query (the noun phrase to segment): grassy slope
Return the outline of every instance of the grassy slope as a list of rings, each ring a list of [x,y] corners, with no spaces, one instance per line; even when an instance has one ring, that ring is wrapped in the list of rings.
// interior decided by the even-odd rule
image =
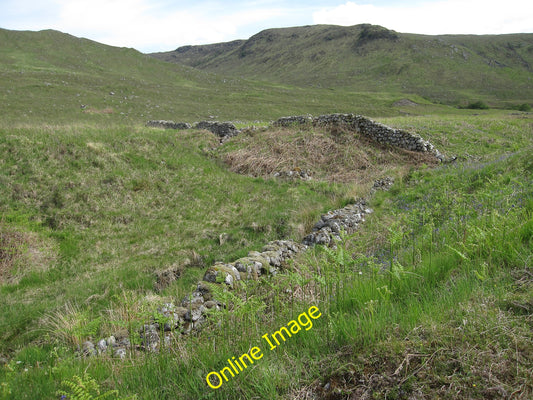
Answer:
[[[320,87],[367,92],[385,92],[410,95],[415,94],[436,102],[455,104],[478,98],[500,106],[508,102],[530,102],[532,90],[531,77],[533,62],[533,34],[524,34],[491,36],[455,35],[430,36],[396,33],[377,26],[361,25],[346,27],[323,25],[265,30],[253,36],[248,41],[202,46],[189,46],[172,52],[155,54],[156,57],[231,76],[244,77],[273,81],[307,87]]]
[[[409,395],[431,398],[501,397],[514,391],[517,398],[528,398],[533,389],[528,367],[531,363],[531,189],[531,115],[525,113],[453,111],[438,107],[448,115],[379,118],[381,122],[419,132],[449,154],[459,155],[458,166],[415,172],[401,163],[390,165],[400,182],[392,192],[376,198],[371,206],[377,211],[343,253],[314,252],[294,264],[294,273],[262,285],[248,284],[245,304],[234,298],[232,316],[216,317],[201,335],[176,342],[168,354],[121,361],[105,358],[86,360],[75,357],[73,346],[91,336],[100,337],[149,318],[155,304],[179,300],[204,269],[186,268],[183,277],[161,293],[154,294],[154,271],[195,259],[205,265],[216,259],[233,259],[271,239],[298,235],[321,211],[342,205],[357,187],[316,182],[286,182],[236,175],[218,159],[241,149],[251,149],[268,157],[272,132],[236,138],[213,153],[208,151],[217,141],[205,132],[171,132],[142,128],[147,99],[156,99],[166,115],[175,119],[172,97],[182,89],[194,99],[200,92],[209,97],[213,108],[230,117],[239,111],[241,120],[262,119],[263,103],[252,101],[259,86],[281,102],[264,106],[267,115],[274,115],[299,92],[309,96],[292,107],[302,112],[316,112],[309,99],[332,99],[330,91],[289,89],[235,80],[235,110],[220,77],[158,62],[131,50],[113,48],[51,32],[19,33],[0,31],[11,39],[1,47],[4,94],[0,132],[0,193],[2,256],[0,278],[9,281],[0,286],[0,357],[7,357],[8,364],[0,366],[0,398],[52,399],[61,382],[87,370],[105,390],[117,388],[121,394],[153,399],[230,398],[304,398],[311,393],[324,398],[347,398],[351,394],[397,398]],[[325,315],[308,331],[304,331],[216,392],[205,386],[205,374],[223,367],[227,358],[244,352],[311,305],[318,305]],[[291,161],[304,162],[300,145],[340,140],[315,131],[280,131],[280,142],[297,145],[293,158],[282,152],[288,167]],[[70,104],[78,92],[95,111],[113,107],[112,114],[82,113],[77,102]],[[385,93],[375,109],[375,114],[395,114],[384,106],[397,96]],[[105,95],[111,90],[132,96],[142,92],[146,98],[121,101]],[[392,260],[395,273],[392,285],[388,274],[374,275],[372,266],[387,267]],[[333,171],[318,160],[312,163],[324,180]],[[191,118],[204,112],[196,99],[189,105]],[[436,108],[403,106],[404,112],[427,112]],[[341,149],[338,160],[350,160],[350,149]],[[369,152],[386,161],[389,150]],[[65,56],[53,54],[61,40]],[[230,233],[229,240],[221,245],[219,234]],[[23,49],[33,41],[39,42],[32,51]],[[122,74],[130,77],[117,89]],[[353,149],[353,156],[362,157],[362,149]],[[414,229],[422,217],[424,226]]]
[[[46,123],[67,123],[71,121],[137,123],[152,119],[168,119],[190,122],[204,119],[262,121],[275,119],[281,116],[308,113],[316,114],[332,112],[357,112],[368,115],[398,114],[390,105],[399,98],[378,94],[362,94],[355,90],[341,93],[306,90],[289,85],[253,82],[235,78],[230,78],[156,60],[132,49],[112,47],[53,31],[31,32],[0,30],[0,110],[4,121],[20,125],[27,121]]]

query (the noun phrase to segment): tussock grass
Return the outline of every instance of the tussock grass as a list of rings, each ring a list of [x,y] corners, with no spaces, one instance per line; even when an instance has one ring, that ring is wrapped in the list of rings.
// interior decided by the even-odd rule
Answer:
[[[271,128],[235,138],[217,151],[232,171],[252,176],[271,177],[277,172],[300,170],[309,172],[314,179],[336,183],[368,185],[384,174],[402,175],[411,167],[436,164],[436,160],[431,156],[380,145],[356,133],[343,130],[330,131],[312,128],[300,129],[275,129]]]

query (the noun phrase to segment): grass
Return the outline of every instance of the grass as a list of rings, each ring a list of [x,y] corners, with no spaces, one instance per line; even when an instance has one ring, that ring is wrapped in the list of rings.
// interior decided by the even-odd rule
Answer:
[[[389,107],[392,99],[389,95],[375,95],[351,90],[343,93],[329,92],[226,77],[160,61],[131,49],[112,47],[54,31],[20,32],[0,29],[0,111],[3,116],[3,123],[18,126],[29,124],[69,124],[73,122],[84,124],[140,124],[153,119],[165,119],[192,123],[199,120],[270,121],[286,115],[309,113],[318,114],[342,111],[351,112],[355,109],[367,115],[396,115],[397,111]]]
[[[312,129],[308,127],[300,129],[273,129],[254,131],[239,136],[225,146],[218,149],[218,157],[226,163],[232,171],[250,176],[271,177],[276,173],[299,170],[307,172],[315,180],[367,187],[365,193],[375,180],[387,174],[398,175],[404,174],[412,167],[437,163],[432,157],[379,145],[363,136],[354,134],[354,132],[339,130],[333,132],[323,129]]]
[[[473,151],[470,159],[434,169],[405,169],[390,192],[376,195],[371,205],[375,212],[361,229],[336,250],[316,249],[295,262],[287,272],[273,281],[251,282],[233,294],[226,292],[228,312],[213,315],[208,326],[197,336],[179,339],[160,355],[138,355],[121,362],[104,356],[93,360],[75,357],[74,349],[89,337],[103,337],[126,328],[125,335],[136,336],[136,328],[151,317],[157,304],[181,298],[204,270],[185,267],[183,276],[160,293],[154,293],[154,271],[190,257],[191,248],[205,258],[205,266],[215,259],[232,260],[272,238],[298,235],[298,218],[316,219],[305,210],[332,208],[350,185],[318,182],[288,182],[237,175],[228,171],[218,157],[241,148],[253,148],[269,138],[269,131],[236,138],[211,154],[214,136],[198,132],[174,133],[144,128],[117,130],[113,134],[93,128],[12,129],[2,137],[6,170],[2,180],[13,189],[3,195],[4,224],[30,230],[46,241],[58,243],[48,267],[22,276],[17,284],[2,285],[3,351],[11,360],[2,370],[6,397],[51,398],[62,382],[86,371],[100,384],[102,392],[117,389],[121,396],[144,398],[303,398],[311,394],[326,398],[343,398],[354,392],[367,397],[405,398],[416,393],[447,398],[514,395],[526,399],[532,391],[527,372],[532,353],[529,329],[531,285],[529,267],[531,232],[531,171],[527,134],[512,136],[524,150],[497,128],[500,115],[474,116],[462,131],[455,129],[460,117],[440,117],[442,131],[431,139],[448,141],[451,151]],[[205,375],[225,367],[228,357],[241,355],[256,345],[264,351],[264,357],[215,391],[206,386]],[[310,330],[300,332],[270,352],[262,336],[285,325],[314,304],[323,312]],[[473,136],[482,128],[496,141],[508,140],[515,155],[495,158],[491,145],[483,148],[458,139]],[[437,126],[437,117],[394,119],[395,124],[407,127]],[[508,132],[517,132],[530,124],[529,120],[509,115]],[[281,140],[290,142],[302,137],[303,131],[276,131]],[[221,246],[217,237],[222,231],[236,238]],[[191,195],[174,196],[170,193],[187,186]],[[326,133],[310,132],[322,144]],[[270,225],[271,229],[248,229],[253,222],[262,227]],[[261,201],[277,203],[276,208],[258,205]],[[282,230],[271,221],[287,220]],[[233,200],[225,190],[231,183]]]
[[[98,392],[112,398],[164,399],[311,398],[530,398],[533,392],[530,367],[533,356],[531,336],[531,243],[533,235],[531,114],[498,110],[463,110],[435,105],[416,97],[417,105],[389,106],[402,97],[390,92],[366,94],[284,87],[280,85],[234,80],[162,63],[131,50],[113,48],[52,32],[24,33],[0,31],[2,88],[0,144],[0,278],[0,399],[58,399],[62,391],[96,397]],[[140,343],[138,328],[158,315],[157,306],[169,301],[178,304],[215,260],[232,261],[276,238],[300,239],[322,212],[342,206],[365,193],[374,178],[392,174],[397,181],[389,192],[376,194],[369,205],[375,211],[354,235],[345,238],[336,249],[315,248],[296,259],[279,276],[244,283],[236,291],[216,294],[228,307],[211,316],[200,334],[174,338],[159,354],[130,352],[124,360],[105,355],[86,359],[77,352],[84,342],[114,335]],[[246,123],[294,113],[348,111],[365,102],[364,108],[385,124],[417,132],[458,161],[437,167],[406,152],[373,145],[346,132],[329,133],[318,129],[262,129],[233,138],[220,146],[217,137],[205,131],[168,131],[143,127],[145,119],[164,118],[178,120],[213,115]],[[260,347],[264,356],[216,390],[207,387],[206,376],[254,347]],[[322,313],[310,329],[302,329],[271,350],[263,338],[296,320],[313,305]],[[315,178],[309,182],[273,179],[271,174],[278,169],[309,169]],[[171,271],[177,279],[157,284],[163,271]],[[60,56],[50,50],[56,45],[65,50]]]

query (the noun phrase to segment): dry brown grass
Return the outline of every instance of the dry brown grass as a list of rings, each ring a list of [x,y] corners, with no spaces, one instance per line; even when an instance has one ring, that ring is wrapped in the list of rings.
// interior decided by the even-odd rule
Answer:
[[[437,163],[432,156],[382,145],[356,133],[339,129],[328,131],[324,129],[307,128],[307,131],[287,128],[275,128],[241,135],[232,139],[230,146],[220,148],[220,155],[233,172],[258,177],[271,177],[277,172],[296,170],[308,171],[314,179],[338,183],[346,183],[367,184],[387,173],[404,170],[424,164],[431,165]]]
[[[56,258],[57,251],[53,242],[40,237],[37,233],[20,231],[8,226],[4,223],[0,222],[0,284],[9,283],[17,283],[23,275],[29,271],[42,271],[48,269]]]
[[[22,234],[7,228],[0,224],[0,284],[10,280],[12,276],[15,264],[22,254],[25,241]]]

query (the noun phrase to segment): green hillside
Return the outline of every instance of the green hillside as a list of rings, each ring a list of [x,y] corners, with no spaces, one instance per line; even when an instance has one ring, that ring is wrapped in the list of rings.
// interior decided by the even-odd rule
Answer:
[[[410,95],[416,94],[434,102],[450,104],[459,104],[479,98],[499,107],[511,102],[531,102],[533,98],[533,34],[491,35],[450,35],[430,36],[395,32],[379,26],[365,24],[348,27],[324,25],[264,30],[245,41],[199,46],[186,46],[170,52],[152,54],[157,58],[235,77],[242,77],[272,81],[304,87],[318,87],[367,92],[385,92]]]
[[[312,60],[286,62],[281,58],[250,79],[165,62],[129,49],[112,47],[54,31],[24,32],[0,30],[0,400],[32,400],[353,399],[532,399],[533,227],[533,113],[514,110],[471,110],[435,103],[387,82],[387,67],[382,63],[383,83],[347,87]],[[326,212],[360,204],[359,229],[329,247],[317,245],[283,262],[276,274],[268,269],[259,279],[234,281],[232,291],[225,283],[196,286],[214,262],[230,263],[247,255],[263,265],[267,253],[256,254],[269,242],[285,238],[300,243]],[[373,116],[379,123],[422,135],[446,156],[444,164],[428,153],[417,153],[377,142],[346,127],[329,128],[309,125],[267,126],[269,120],[292,114],[320,113],[352,112]],[[148,119],[199,120],[232,120],[240,126],[256,125],[225,141],[204,129],[170,130],[146,127]],[[365,49],[397,43],[392,32],[380,30],[363,35]],[[197,289],[205,295],[205,320],[201,320],[191,293]],[[239,372],[230,360],[245,360],[249,351],[255,362]],[[217,45],[219,58],[247,42]],[[494,98],[467,87],[462,95],[485,101]],[[230,378],[213,388],[205,378],[220,373]],[[519,87],[509,87],[518,94],[508,104],[527,102]],[[273,78],[284,64],[290,84]],[[388,191],[374,191],[376,182],[393,182]],[[260,58],[253,42],[243,57]],[[265,53],[276,42],[257,38]],[[336,82],[340,86],[309,84],[310,79]],[[443,97],[431,101],[448,102],[449,87],[441,86]],[[518,79],[525,78],[517,62],[511,69]],[[496,88],[502,82],[492,77],[485,85]],[[498,68],[502,80],[508,79],[508,68]],[[294,32],[315,31],[329,27],[306,27]],[[202,48],[183,49],[190,58]],[[169,303],[179,307],[178,322]],[[264,338],[278,342],[270,350]],[[515,51],[526,59],[523,46]]]
[[[93,121],[141,122],[150,119],[171,119],[191,122],[206,119],[255,121],[275,119],[285,115],[311,113],[316,114],[341,111],[350,112],[356,111],[369,115],[398,114],[390,105],[398,98],[383,94],[362,94],[357,91],[339,93],[311,90],[275,83],[261,83],[206,72],[179,65],[165,63],[131,49],[113,47],[55,31],[25,32],[0,29],[0,114],[17,124],[29,120],[46,122]]]

